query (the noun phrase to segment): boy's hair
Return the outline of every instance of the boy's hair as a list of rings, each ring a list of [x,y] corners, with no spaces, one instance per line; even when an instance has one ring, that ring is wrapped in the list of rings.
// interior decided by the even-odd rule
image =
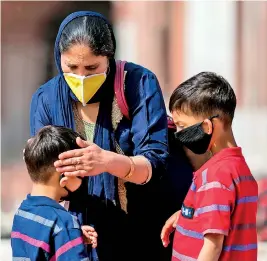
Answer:
[[[75,141],[78,136],[82,138],[79,134],[68,128],[55,126],[46,126],[41,129],[32,139],[30,139],[25,148],[24,157],[25,161],[31,180],[36,183],[44,183],[48,182],[52,174],[55,170],[54,163],[58,158],[59,154],[66,151],[80,148]]]
[[[218,114],[220,119],[224,122],[224,125],[231,125],[233,119],[236,106],[236,97],[234,92],[231,86],[223,77],[211,72],[202,72],[187,80],[178,86],[174,91],[171,96],[169,105],[169,109],[171,112],[176,110],[187,114],[191,113],[196,116],[201,116],[209,118]]]

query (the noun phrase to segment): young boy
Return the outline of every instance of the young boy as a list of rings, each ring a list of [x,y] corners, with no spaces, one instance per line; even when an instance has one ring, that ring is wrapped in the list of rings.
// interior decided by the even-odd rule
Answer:
[[[60,199],[69,196],[81,186],[82,180],[76,177],[66,177],[55,170],[54,163],[58,158],[59,154],[66,151],[79,148],[76,144],[76,139],[79,135],[68,128],[48,126],[40,130],[35,137],[29,140],[25,148],[24,157],[30,177],[33,183],[32,191],[23,202],[15,214],[11,236],[11,241],[13,256],[13,260],[27,260],[35,261],[39,260],[76,261],[89,261],[84,243],[91,243],[95,248],[97,235],[93,228],[83,225],[82,230],[76,217],[67,212],[59,203]]]
[[[181,212],[171,217],[163,231],[162,236],[163,244],[167,246],[170,227],[170,220],[175,224],[175,218],[178,217],[174,239],[172,260],[225,261],[257,261],[257,253],[256,214],[257,209],[258,191],[257,184],[250,171],[242,154],[241,148],[236,145],[231,126],[236,106],[236,98],[233,90],[228,82],[222,77],[210,72],[202,72],[181,84],[173,93],[170,99],[169,107],[178,130],[175,135],[176,140],[196,154],[202,154],[209,151],[212,157],[195,172],[191,187],[184,201]]]

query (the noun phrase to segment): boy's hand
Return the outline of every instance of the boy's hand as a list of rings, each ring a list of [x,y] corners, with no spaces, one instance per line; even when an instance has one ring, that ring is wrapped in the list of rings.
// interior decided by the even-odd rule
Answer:
[[[93,227],[85,225],[86,226],[81,226],[81,227],[83,234],[83,239],[85,244],[92,244],[92,247],[95,248],[97,247],[97,239],[98,235]]]
[[[179,216],[181,211],[180,210],[176,212],[166,221],[166,222],[162,229],[161,235],[161,239],[164,247],[167,247],[169,244],[170,243],[169,238],[170,234],[175,230]]]

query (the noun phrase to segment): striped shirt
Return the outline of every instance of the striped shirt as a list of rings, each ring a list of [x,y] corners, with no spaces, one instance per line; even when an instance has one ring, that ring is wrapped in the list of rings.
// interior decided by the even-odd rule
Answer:
[[[28,195],[15,214],[13,224],[11,236],[11,242],[13,261],[38,261],[42,260],[57,261],[89,261],[85,245],[83,244],[82,233],[77,218],[68,213],[59,203],[45,196],[34,196]]]
[[[216,154],[195,173],[192,184],[185,199],[181,210],[181,214],[178,220],[174,238],[172,261],[196,261],[203,245],[205,234],[212,233],[225,235],[222,251],[219,260],[222,261],[257,261],[257,247],[256,218],[258,194],[258,189],[257,184],[248,167],[242,154],[241,148],[226,148]]]

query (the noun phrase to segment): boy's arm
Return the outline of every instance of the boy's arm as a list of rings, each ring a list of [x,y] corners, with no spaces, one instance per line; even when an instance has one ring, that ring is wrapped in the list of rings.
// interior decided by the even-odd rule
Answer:
[[[82,236],[82,232],[80,229],[76,228],[68,229],[65,228],[62,230],[54,236],[54,249],[55,253],[50,260],[53,261],[89,261],[89,260],[85,244],[84,243]]]
[[[223,244],[224,236],[225,235],[219,234],[206,234],[204,237],[204,243],[197,260],[200,261],[218,261],[218,260],[220,256]]]
[[[200,231],[204,238],[204,242],[203,247],[199,255],[199,260],[203,260],[207,261],[210,260],[214,261],[218,259],[222,250],[225,236],[228,236],[231,225],[231,214],[234,210],[235,206],[235,190],[232,181],[231,175],[222,169],[218,169],[215,173],[208,173],[205,169],[202,174],[202,186],[196,191],[196,207],[194,215],[194,218],[200,226]]]

